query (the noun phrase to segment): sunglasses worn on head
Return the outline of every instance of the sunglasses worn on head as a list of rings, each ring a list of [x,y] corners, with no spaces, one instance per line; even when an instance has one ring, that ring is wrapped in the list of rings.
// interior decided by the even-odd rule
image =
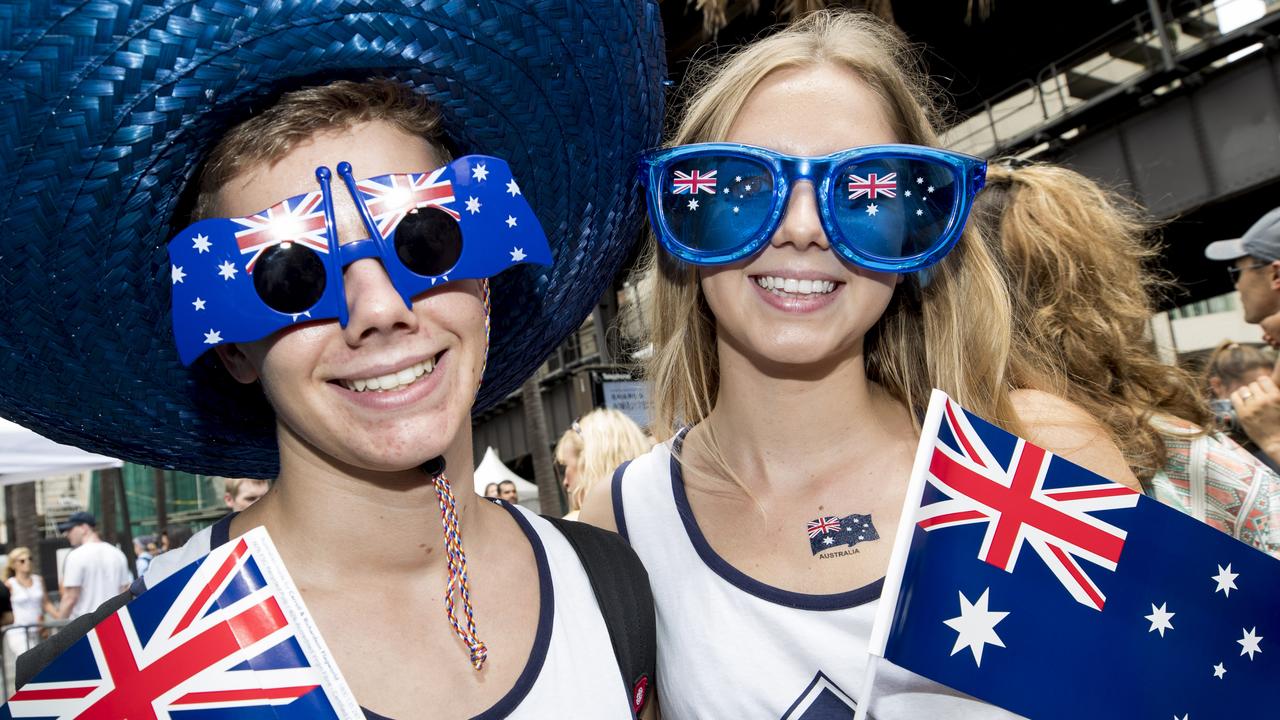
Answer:
[[[945,256],[962,233],[975,195],[985,183],[986,163],[982,159],[950,151],[906,144],[874,145],[843,150],[824,157],[798,157],[748,145],[729,143],[701,143],[648,152],[641,160],[641,179],[646,187],[651,222],[662,246],[677,259],[700,265],[727,264],[747,258],[762,250],[781,224],[794,184],[801,179],[814,185],[821,223],[835,251],[848,262],[877,271],[903,273],[925,269]]]
[[[385,175],[356,181],[349,163],[340,163],[336,170],[353,198],[368,236],[341,244],[336,231],[329,167],[316,168],[320,189],[282,201],[249,217],[205,219],[190,226],[170,239],[173,326],[182,363],[189,365],[210,348],[222,343],[255,341],[300,321],[337,318],[344,328],[349,318],[342,272],[349,264],[364,258],[378,258],[408,308],[415,296],[451,280],[489,278],[517,263],[551,264],[552,258],[545,234],[503,159],[471,154],[430,172]]]

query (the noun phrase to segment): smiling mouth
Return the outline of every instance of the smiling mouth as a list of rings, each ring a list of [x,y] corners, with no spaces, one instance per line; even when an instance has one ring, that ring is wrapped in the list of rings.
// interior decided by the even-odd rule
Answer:
[[[400,371],[379,376],[359,379],[342,379],[334,381],[348,390],[359,393],[366,392],[392,392],[402,390],[409,387],[420,380],[432,374],[439,359],[443,352],[435,357],[422,361]]]
[[[752,280],[761,288],[777,296],[791,298],[831,294],[842,283],[824,280],[798,280],[794,278],[785,278],[777,276],[752,276]]]

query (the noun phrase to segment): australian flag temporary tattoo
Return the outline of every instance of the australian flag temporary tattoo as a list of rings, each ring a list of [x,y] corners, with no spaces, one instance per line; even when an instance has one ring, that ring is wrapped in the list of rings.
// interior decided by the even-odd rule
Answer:
[[[880,539],[869,515],[852,514],[844,517],[828,516],[819,518],[807,523],[807,528],[812,554],[816,555],[821,552],[841,546],[854,546],[861,542]]]

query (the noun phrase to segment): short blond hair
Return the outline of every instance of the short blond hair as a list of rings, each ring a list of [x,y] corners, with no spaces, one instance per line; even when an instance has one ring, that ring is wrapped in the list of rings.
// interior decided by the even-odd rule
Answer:
[[[269,486],[269,481],[265,479],[251,478],[224,478],[224,485],[226,494],[233,498],[238,497],[240,489],[244,483],[259,483]]]
[[[640,427],[625,414],[615,409],[599,408],[583,416],[562,436],[555,449],[556,462],[567,466],[570,452],[577,456],[574,462],[578,480],[569,497],[570,509],[574,511],[580,510],[583,502],[596,483],[611,476],[614,470],[623,463],[636,458],[648,451],[653,443]]]
[[[24,546],[20,546],[12,549],[7,556],[7,564],[3,574],[6,581],[16,575],[15,564],[18,560],[24,557],[33,557],[30,549]],[[34,567],[32,571],[34,575]]]
[[[221,138],[206,158],[197,179],[197,193],[190,216],[192,221],[208,218],[216,206],[218,193],[225,183],[255,165],[276,162],[318,133],[344,129],[364,122],[379,121],[387,123],[409,135],[421,137],[433,146],[443,162],[450,159],[443,132],[440,113],[428,99],[401,82],[381,77],[361,82],[342,80],[286,93],[267,109],[234,127]]]

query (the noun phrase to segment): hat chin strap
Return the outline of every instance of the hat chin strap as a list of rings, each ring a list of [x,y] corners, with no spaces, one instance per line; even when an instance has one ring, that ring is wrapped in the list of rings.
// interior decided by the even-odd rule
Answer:
[[[445,458],[438,455],[422,464],[421,470],[432,479],[440,509],[448,566],[448,579],[445,596],[447,619],[457,635],[468,648],[471,663],[477,671],[481,670],[487,657],[487,648],[477,635],[477,630],[471,601],[466,556],[463,546],[460,525],[456,510],[456,500],[445,472]],[[455,608],[455,595],[460,596],[465,624],[459,622]]]

